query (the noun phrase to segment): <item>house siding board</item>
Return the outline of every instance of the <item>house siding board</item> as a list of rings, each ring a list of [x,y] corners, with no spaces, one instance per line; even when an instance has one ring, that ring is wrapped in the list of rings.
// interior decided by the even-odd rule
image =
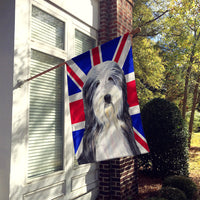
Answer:
[[[15,2],[11,0],[1,0],[0,7],[0,36],[1,34],[0,43],[0,90],[1,97],[0,100],[0,109],[1,113],[0,118],[0,128],[1,126],[0,135],[0,200],[7,200],[9,195],[9,189],[10,169],[10,165],[11,143],[12,121],[12,108],[13,76],[13,69],[14,47],[14,16],[15,18],[14,8]]]

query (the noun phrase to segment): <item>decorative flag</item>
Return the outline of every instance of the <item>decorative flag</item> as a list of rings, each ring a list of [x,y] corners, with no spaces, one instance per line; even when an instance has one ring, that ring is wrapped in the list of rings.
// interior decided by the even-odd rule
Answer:
[[[135,77],[132,53],[131,39],[128,33],[124,35],[92,49],[66,62],[68,86],[69,101],[72,129],[72,133],[74,145],[74,150],[79,164],[94,162],[116,158],[147,153],[149,152],[149,150],[142,126],[139,104],[136,89]]]

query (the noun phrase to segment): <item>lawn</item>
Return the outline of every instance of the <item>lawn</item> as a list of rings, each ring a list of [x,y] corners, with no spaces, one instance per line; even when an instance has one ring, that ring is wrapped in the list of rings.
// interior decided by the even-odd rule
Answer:
[[[189,168],[190,176],[195,182],[198,186],[200,190],[200,133],[193,133],[191,143],[190,153],[189,162]]]
[[[195,147],[199,147],[200,149],[200,132],[198,133],[193,133],[192,135],[191,144],[192,148],[194,146]]]

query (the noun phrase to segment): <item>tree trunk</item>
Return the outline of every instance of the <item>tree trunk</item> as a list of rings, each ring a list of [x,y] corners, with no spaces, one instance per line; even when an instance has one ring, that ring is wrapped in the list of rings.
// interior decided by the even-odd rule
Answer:
[[[183,119],[185,119],[186,112],[187,100],[187,95],[189,80],[192,68],[192,65],[194,60],[194,56],[196,49],[197,41],[199,40],[200,36],[200,31],[198,35],[195,34],[198,32],[194,31],[194,33],[195,43],[193,44],[191,53],[190,58],[190,65],[187,70],[185,82],[184,95],[183,101],[182,114]]]
[[[184,94],[183,103],[182,112],[182,116],[184,120],[185,118],[186,112],[187,98],[187,93],[188,89],[189,79],[192,67],[192,65],[190,65],[187,70],[185,81]]]
[[[200,90],[198,96],[197,100],[197,104],[200,104]]]
[[[196,85],[195,86],[193,98],[193,101],[191,113],[189,125],[189,142],[188,140],[189,148],[191,143],[191,139],[193,128],[194,116],[197,103],[198,89],[200,82],[200,74],[199,74]]]

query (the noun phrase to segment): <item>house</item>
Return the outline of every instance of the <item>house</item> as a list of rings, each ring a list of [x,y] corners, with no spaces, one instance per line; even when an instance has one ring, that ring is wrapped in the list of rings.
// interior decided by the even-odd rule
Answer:
[[[0,6],[0,59],[1,63],[0,72],[0,157],[0,200],[24,200],[77,199],[81,200],[88,199],[125,199],[137,193],[137,185],[135,169],[135,163],[133,158],[125,158],[79,166],[76,161],[74,156],[67,95],[65,68],[60,68],[32,81],[27,82],[20,87],[18,83],[38,73],[58,64],[94,47],[132,30],[132,16],[133,0],[22,0],[2,0]]]

